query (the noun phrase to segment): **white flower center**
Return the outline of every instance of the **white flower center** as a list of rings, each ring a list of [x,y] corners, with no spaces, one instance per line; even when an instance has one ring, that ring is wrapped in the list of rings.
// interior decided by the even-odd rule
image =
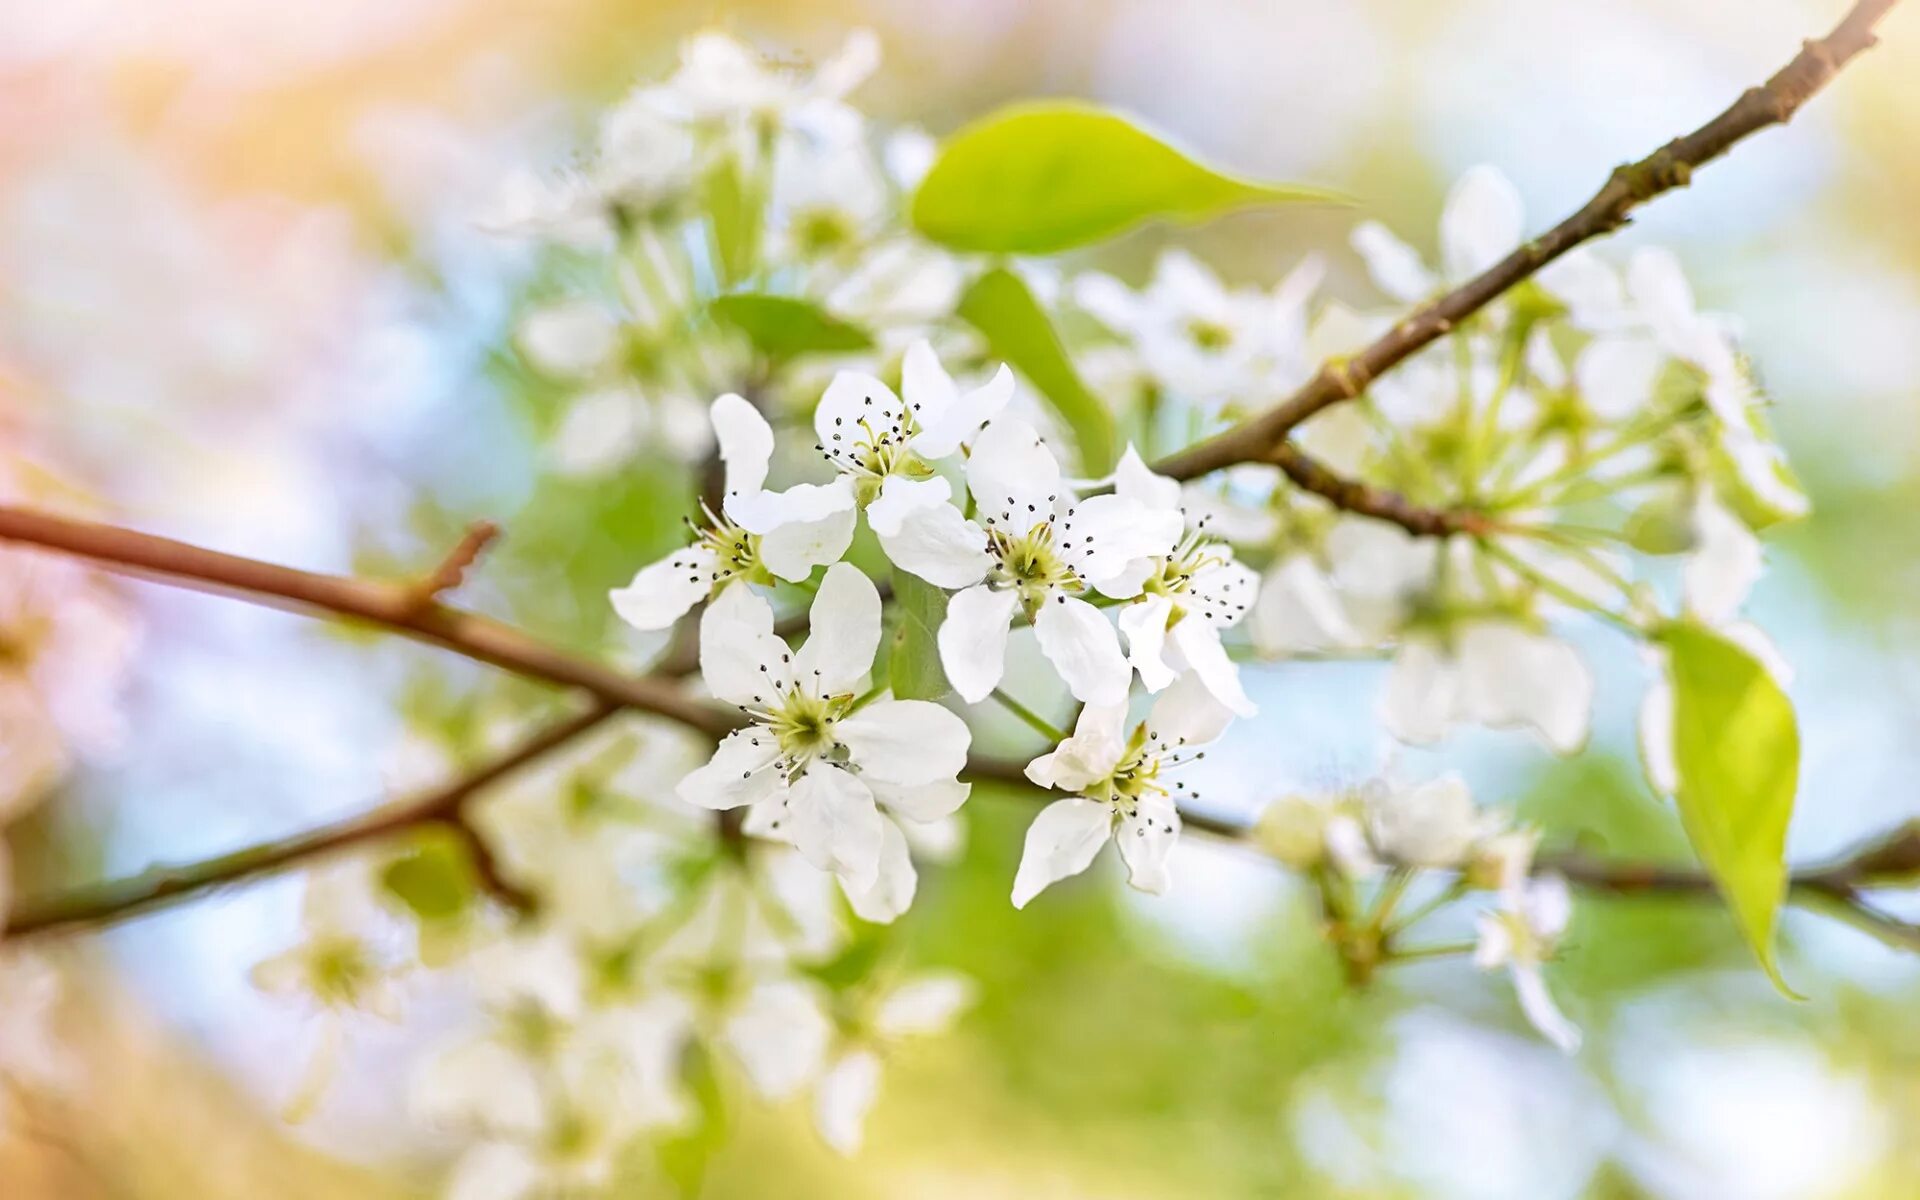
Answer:
[[[836,417],[825,442],[816,446],[839,470],[877,491],[877,485],[893,474],[926,479],[933,472],[907,445],[920,431],[916,415],[918,405],[912,406],[896,419],[875,407],[874,397],[864,398],[862,414],[851,421],[845,417]]]
[[[754,704],[742,708],[761,726],[749,737],[754,746],[762,745],[761,738],[770,738],[780,753],[769,766],[790,782],[799,776],[812,761],[825,758],[839,748],[833,725],[852,711],[856,698],[853,694],[820,695],[813,680],[802,680],[782,689],[769,683],[769,692],[754,697]]]
[[[1191,752],[1185,751],[1186,737],[1168,738],[1142,724],[1135,728],[1126,751],[1109,777],[1084,791],[1086,797],[1107,803],[1123,816],[1135,816],[1141,801],[1148,796],[1172,797],[1191,802],[1196,796],[1188,784],[1175,781],[1168,785],[1167,775],[1191,762],[1204,759],[1205,751]]]
[[[1074,510],[1069,509],[1063,517],[1039,513],[1037,505],[1028,505],[1029,515],[1038,518],[1022,532],[1018,524],[1019,516],[1010,510],[985,517],[989,553],[996,559],[989,578],[1000,587],[1017,589],[1030,612],[1053,592],[1078,593],[1085,591],[1087,586],[1067,560],[1066,552],[1072,551],[1078,539],[1082,559],[1093,556],[1092,536],[1083,534],[1076,540],[1073,530]]]

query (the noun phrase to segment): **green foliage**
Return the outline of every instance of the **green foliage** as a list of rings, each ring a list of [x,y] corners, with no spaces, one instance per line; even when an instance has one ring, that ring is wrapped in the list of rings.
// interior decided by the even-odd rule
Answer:
[[[732,287],[750,277],[758,260],[765,201],[746,176],[737,155],[725,155],[708,173],[704,181],[703,196],[714,244],[716,270],[724,286]]]
[[[693,1102],[693,1117],[682,1130],[659,1142],[656,1151],[659,1168],[683,1196],[692,1197],[702,1195],[715,1154],[727,1143],[729,1130],[723,1090],[711,1054],[698,1040],[688,1043],[681,1066],[681,1077],[686,1093]]]
[[[894,596],[899,617],[889,658],[890,684],[897,699],[939,700],[951,690],[940,661],[937,644],[937,632],[946,614],[947,592],[905,571],[895,570],[892,575]]]
[[[832,316],[809,301],[791,297],[754,293],[739,293],[715,298],[708,310],[718,320],[744,332],[762,356],[777,363],[809,353],[845,353],[870,348],[873,340],[865,330]]]
[[[1777,915],[1788,885],[1784,849],[1797,783],[1800,744],[1792,705],[1764,666],[1743,649],[1704,627],[1680,622],[1666,628],[1659,637],[1668,650],[1674,694],[1674,756],[1678,774],[1677,802],[1690,840],[1722,892],[1744,937],[1777,987],[1792,996],[1779,972],[1773,947]]]
[[[458,838],[445,829],[435,828],[423,831],[412,848],[386,864],[379,876],[382,889],[423,922],[450,922],[467,913],[477,894],[477,879],[470,857]]]
[[[1119,455],[1113,413],[1082,381],[1048,316],[1019,277],[1006,269],[993,269],[976,280],[960,300],[959,315],[986,337],[992,357],[1004,360],[1021,372],[1045,397],[1070,427],[1078,446],[1083,471],[1097,476],[1111,470]]]
[[[1204,166],[1119,114],[1079,102],[1043,101],[1012,105],[966,126],[949,139],[914,196],[911,215],[914,225],[927,237],[958,250],[1034,254],[1053,253],[1098,242],[1152,219],[1201,220],[1237,208],[1270,203],[1339,201],[1337,194],[1318,189],[1237,179]]]

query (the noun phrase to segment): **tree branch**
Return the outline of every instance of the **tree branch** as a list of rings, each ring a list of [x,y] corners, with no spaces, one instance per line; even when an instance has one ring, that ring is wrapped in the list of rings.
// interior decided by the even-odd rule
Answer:
[[[1805,42],[1799,54],[1761,86],[1752,88],[1707,124],[1672,141],[1638,162],[1618,167],[1584,207],[1471,280],[1420,307],[1359,353],[1323,363],[1314,376],[1288,399],[1266,413],[1155,463],[1156,472],[1187,480],[1241,462],[1271,461],[1292,430],[1321,410],[1363,393],[1371,382],[1579,244],[1624,226],[1633,210],[1664,192],[1688,185],[1693,173],[1754,132],[1786,121],[1850,60],[1874,44],[1872,29],[1897,0],[1859,0],[1827,37]],[[1371,514],[1396,519],[1391,511]]]
[[[475,868],[488,886],[499,886],[488,850],[465,819],[464,804],[484,788],[581,737],[621,711],[616,704],[600,703],[534,734],[497,757],[437,789],[403,803],[380,807],[334,824],[189,864],[157,866],[134,876],[106,881],[47,896],[20,897],[7,917],[3,935],[8,939],[84,925],[96,925],[130,916],[425,825],[444,822],[455,829],[474,853]]]
[[[695,699],[669,680],[629,676],[557,649],[503,623],[430,600],[423,604],[416,589],[408,585],[315,573],[244,558],[114,526],[56,516],[23,507],[0,505],[0,539],[37,545],[87,559],[118,572],[364,622],[520,674],[588,692],[602,701],[663,716],[719,737],[738,725],[735,713]]]

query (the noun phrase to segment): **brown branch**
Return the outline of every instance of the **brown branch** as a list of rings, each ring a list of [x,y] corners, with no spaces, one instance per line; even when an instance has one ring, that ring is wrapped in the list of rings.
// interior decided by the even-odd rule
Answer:
[[[325,827],[189,864],[157,866],[132,877],[104,881],[48,896],[19,897],[4,925],[6,939],[121,919],[314,859],[387,838],[404,831],[442,822],[452,827],[475,853],[474,863],[484,885],[499,879],[486,848],[467,821],[464,806],[477,792],[593,730],[621,710],[616,704],[598,704],[540,731],[486,763],[439,788],[402,803],[381,807]],[[503,880],[497,886],[515,894]]]
[[[1189,479],[1241,462],[1269,461],[1293,430],[1322,409],[1362,394],[1371,382],[1579,244],[1623,226],[1635,208],[1670,190],[1688,185],[1693,173],[1754,132],[1786,121],[1851,59],[1874,44],[1873,28],[1897,0],[1859,0],[1828,36],[1806,42],[1798,55],[1762,85],[1751,89],[1707,124],[1673,140],[1637,163],[1620,166],[1583,208],[1461,286],[1426,303],[1356,355],[1324,362],[1314,376],[1288,399],[1266,413],[1156,463],[1154,470],[1178,479]]]
[[[457,587],[462,583],[466,572],[490,544],[500,536],[500,527],[491,521],[479,520],[470,524],[459,541],[451,548],[434,570],[415,585],[413,596],[417,607],[430,606],[440,595]]]
[[[1494,522],[1480,513],[1466,509],[1435,509],[1416,505],[1397,492],[1345,478],[1302,452],[1291,442],[1284,439],[1272,447],[1264,460],[1278,466],[1296,486],[1325,498],[1338,509],[1394,523],[1418,536],[1478,535],[1492,531]]]
[[[588,692],[601,701],[663,716],[718,737],[738,726],[735,713],[698,700],[669,680],[628,676],[546,644],[502,622],[435,602],[419,603],[415,590],[407,585],[309,572],[236,556],[114,526],[56,516],[26,508],[0,505],[0,539],[41,546],[94,561],[110,570],[364,622],[520,674]]]

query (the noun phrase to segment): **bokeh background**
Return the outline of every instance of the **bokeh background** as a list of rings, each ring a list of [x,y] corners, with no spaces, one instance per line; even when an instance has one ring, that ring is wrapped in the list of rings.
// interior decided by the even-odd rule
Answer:
[[[562,160],[599,106],[670,66],[679,39],[708,23],[768,44],[825,54],[855,25],[880,34],[887,60],[857,99],[872,113],[941,132],[1009,97],[1078,94],[1125,107],[1242,172],[1331,184],[1424,247],[1450,179],[1479,161],[1503,167],[1542,226],[1581,202],[1610,167],[1703,120],[1839,16],[1839,0],[1187,0],[887,0],[712,4],[565,0],[0,0],[0,427],[29,429],[127,522],[235,551],[332,571],[423,563],[468,516],[497,518],[510,533],[467,598],[577,648],[619,656],[603,592],[660,551],[679,513],[642,479],[570,484],[541,471],[540,426],[507,346],[527,256],[474,230],[472,218],[509,170]],[[928,879],[904,927],[912,958],[973,973],[983,1000],[958,1029],[893,1063],[861,1157],[845,1162],[816,1143],[799,1110],[742,1108],[707,1186],[717,1196],[1901,1197],[1920,1189],[1920,961],[1802,913],[1785,918],[1785,963],[1807,1003],[1780,1000],[1709,904],[1584,897],[1553,984],[1589,1041],[1569,1060],[1528,1033],[1506,989],[1459,961],[1402,969],[1355,993],[1316,939],[1310,902],[1268,863],[1187,838],[1168,900],[1129,896],[1103,868],[1018,917],[1004,901],[1026,813],[1002,800],[970,804],[972,854]],[[1920,811],[1920,519],[1920,14],[1896,9],[1876,49],[1786,129],[1768,132],[1649,210],[1617,241],[1673,245],[1707,306],[1738,315],[1817,513],[1778,542],[1754,608],[1793,661],[1807,753],[1791,851],[1810,860]],[[411,994],[406,1023],[356,1025],[343,1074],[308,1121],[278,1116],[314,1032],[310,1017],[253,993],[246,969],[295,935],[299,882],[277,878],[64,943],[54,956],[73,982],[58,1022],[76,1086],[29,1102],[0,1137],[0,1197],[427,1196],[448,1148],[404,1119],[404,1062],[459,1006],[430,981]],[[135,588],[144,631],[122,747],[11,833],[23,890],[201,856],[351,812],[412,781],[409,729],[515,687],[423,649],[369,644],[285,615],[209,598]],[[1594,749],[1560,764],[1517,735],[1463,734],[1434,756],[1558,834],[1628,854],[1683,855],[1677,823],[1641,784],[1630,735],[1644,671],[1625,642],[1599,634],[1587,645],[1601,677]],[[1299,664],[1260,676],[1261,736],[1228,743],[1206,789],[1221,811],[1245,811],[1283,791],[1358,781],[1386,754],[1371,713],[1378,664]],[[1177,239],[1239,281],[1271,281],[1312,249],[1329,256],[1331,295],[1371,298],[1345,237],[1353,213],[1281,211],[1129,236],[1102,259],[1137,280],[1159,247]]]

